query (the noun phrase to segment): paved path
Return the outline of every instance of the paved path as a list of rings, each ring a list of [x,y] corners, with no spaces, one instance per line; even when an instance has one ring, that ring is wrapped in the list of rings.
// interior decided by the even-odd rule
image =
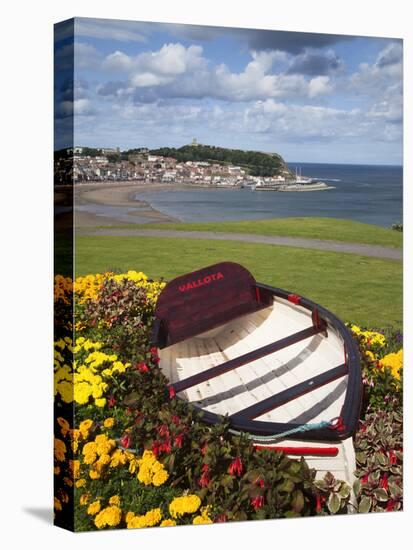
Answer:
[[[191,239],[227,240],[254,243],[260,243],[310,249],[358,254],[365,256],[402,261],[402,249],[373,245],[293,237],[272,236],[238,233],[231,233],[200,231],[188,231],[153,229],[111,228],[101,228],[83,227],[76,230],[77,235],[100,236],[135,236],[158,237],[167,237]]]

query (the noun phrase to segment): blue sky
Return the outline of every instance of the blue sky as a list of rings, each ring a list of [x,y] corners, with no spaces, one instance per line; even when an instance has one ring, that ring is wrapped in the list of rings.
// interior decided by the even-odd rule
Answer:
[[[61,24],[56,31],[55,56],[57,70],[55,81],[56,148],[67,146],[67,132],[71,126],[71,114],[75,114],[74,133],[76,145],[129,148],[140,147],[182,146],[196,137],[200,143],[236,148],[278,152],[288,161],[382,164],[402,164],[402,41],[393,38],[365,37],[232,28],[76,18],[73,24]],[[74,50],[74,75],[69,63]]]

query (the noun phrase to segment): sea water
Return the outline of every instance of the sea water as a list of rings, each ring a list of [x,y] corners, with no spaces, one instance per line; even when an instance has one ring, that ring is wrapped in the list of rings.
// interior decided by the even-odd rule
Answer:
[[[403,170],[401,166],[354,165],[298,163],[288,163],[291,169],[301,171],[302,176],[312,177],[335,188],[321,191],[291,192],[252,191],[248,189],[207,189],[146,191],[138,197],[150,203],[155,209],[185,222],[202,221],[243,220],[310,216],[342,218],[388,227],[395,223],[401,223],[403,211]]]

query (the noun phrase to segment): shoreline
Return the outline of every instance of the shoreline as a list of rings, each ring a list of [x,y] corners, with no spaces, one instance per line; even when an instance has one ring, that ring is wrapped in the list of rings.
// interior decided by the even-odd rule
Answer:
[[[180,220],[164,213],[154,208],[142,198],[135,198],[147,191],[171,189],[172,184],[154,184],[120,183],[112,182],[108,184],[78,184],[74,185],[75,211],[75,227],[85,227],[104,225],[114,225],[135,223],[139,224],[144,223],[165,223],[169,222],[180,223]],[[190,186],[179,185],[174,185],[173,189],[186,189]],[[108,214],[102,214],[103,209],[110,209]]]

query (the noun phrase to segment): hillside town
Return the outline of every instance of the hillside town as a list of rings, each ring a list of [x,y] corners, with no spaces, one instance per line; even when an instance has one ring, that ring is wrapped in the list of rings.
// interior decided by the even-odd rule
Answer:
[[[128,155],[127,159],[120,158],[119,150],[113,149],[100,149],[100,154],[95,156],[84,154],[83,147],[75,147],[72,152],[73,166],[73,180],[74,184],[100,182],[117,182],[164,183],[181,183],[237,186],[250,179],[246,171],[239,166],[206,162],[189,161],[185,162],[178,162],[175,158],[158,156],[150,154],[148,149],[143,148]],[[56,162],[55,171],[56,181],[67,179],[68,159],[61,158]]]
[[[63,184],[68,183],[68,179],[77,184],[107,182],[132,182],[149,184],[153,183],[202,185],[239,187],[256,183],[265,180],[285,181],[281,175],[269,178],[260,178],[249,175],[245,168],[227,163],[220,163],[201,161],[192,161],[180,162],[171,157],[154,155],[146,148],[135,149],[125,157],[125,153],[121,152],[119,148],[104,148],[96,150],[100,154],[88,154],[88,148],[78,146],[66,150],[67,155],[58,157],[55,162],[55,184]]]

